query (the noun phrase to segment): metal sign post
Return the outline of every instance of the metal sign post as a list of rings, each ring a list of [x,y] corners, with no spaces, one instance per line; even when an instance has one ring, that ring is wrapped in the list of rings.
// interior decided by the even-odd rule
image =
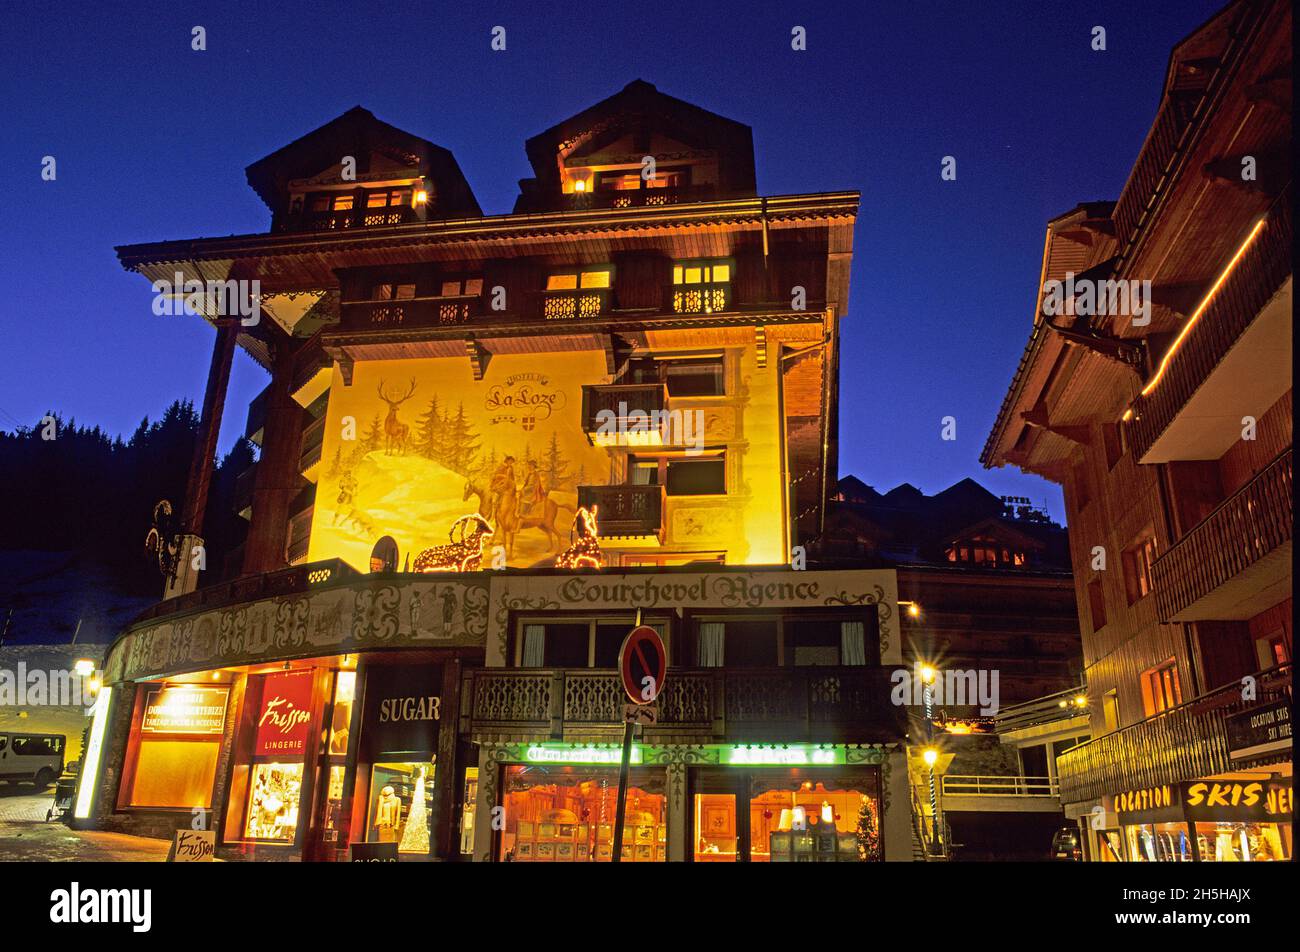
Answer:
[[[635,705],[644,705],[654,702],[661,691],[666,670],[666,653],[658,631],[641,625],[642,613],[638,608],[634,627],[625,640],[619,654],[620,677],[625,692]],[[624,727],[611,861],[616,863],[621,861],[626,812],[626,799],[633,734],[638,717],[625,714]]]

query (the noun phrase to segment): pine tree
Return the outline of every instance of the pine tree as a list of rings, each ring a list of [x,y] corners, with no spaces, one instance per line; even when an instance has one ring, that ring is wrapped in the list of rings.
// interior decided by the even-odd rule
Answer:
[[[359,455],[363,456],[367,453],[380,449],[383,445],[383,428],[380,414],[376,412],[367,431],[362,438],[360,448],[361,452]]]
[[[441,415],[437,397],[435,396],[430,400],[426,413],[418,420],[415,444],[416,452],[428,459],[437,460],[443,456],[443,443],[444,421]]]
[[[477,455],[479,446],[477,434],[473,430],[466,418],[463,401],[458,406],[456,416],[446,422],[446,448],[444,465],[458,474],[468,476],[472,469],[474,460]]]
[[[557,434],[553,432],[547,452],[544,470],[545,487],[549,490],[559,489],[568,477],[569,463],[564,458],[559,447]]]

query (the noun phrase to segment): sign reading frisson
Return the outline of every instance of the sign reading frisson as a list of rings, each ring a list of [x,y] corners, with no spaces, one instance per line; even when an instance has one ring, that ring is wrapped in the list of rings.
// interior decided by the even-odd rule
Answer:
[[[229,689],[222,687],[204,687],[170,686],[151,691],[146,700],[141,726],[142,733],[155,733],[201,735],[221,735],[224,729]]]

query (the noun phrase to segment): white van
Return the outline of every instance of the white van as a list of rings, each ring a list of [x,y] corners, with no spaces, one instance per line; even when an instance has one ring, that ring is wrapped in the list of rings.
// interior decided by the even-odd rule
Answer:
[[[5,732],[0,732],[0,781],[17,782],[33,782],[39,790],[49,787],[63,772],[67,736],[63,735]]]

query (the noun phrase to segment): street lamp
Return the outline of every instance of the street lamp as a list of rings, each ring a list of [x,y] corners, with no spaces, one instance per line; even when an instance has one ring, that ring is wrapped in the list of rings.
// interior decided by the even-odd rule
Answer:
[[[927,746],[923,753],[923,758],[928,768],[928,790],[931,809],[931,831],[932,853],[938,854],[938,841],[937,822],[938,818],[937,797],[934,768],[939,752],[932,746]],[[927,663],[922,663],[919,670],[924,685],[923,694],[927,744],[933,745],[933,687],[937,674],[936,669]]]

